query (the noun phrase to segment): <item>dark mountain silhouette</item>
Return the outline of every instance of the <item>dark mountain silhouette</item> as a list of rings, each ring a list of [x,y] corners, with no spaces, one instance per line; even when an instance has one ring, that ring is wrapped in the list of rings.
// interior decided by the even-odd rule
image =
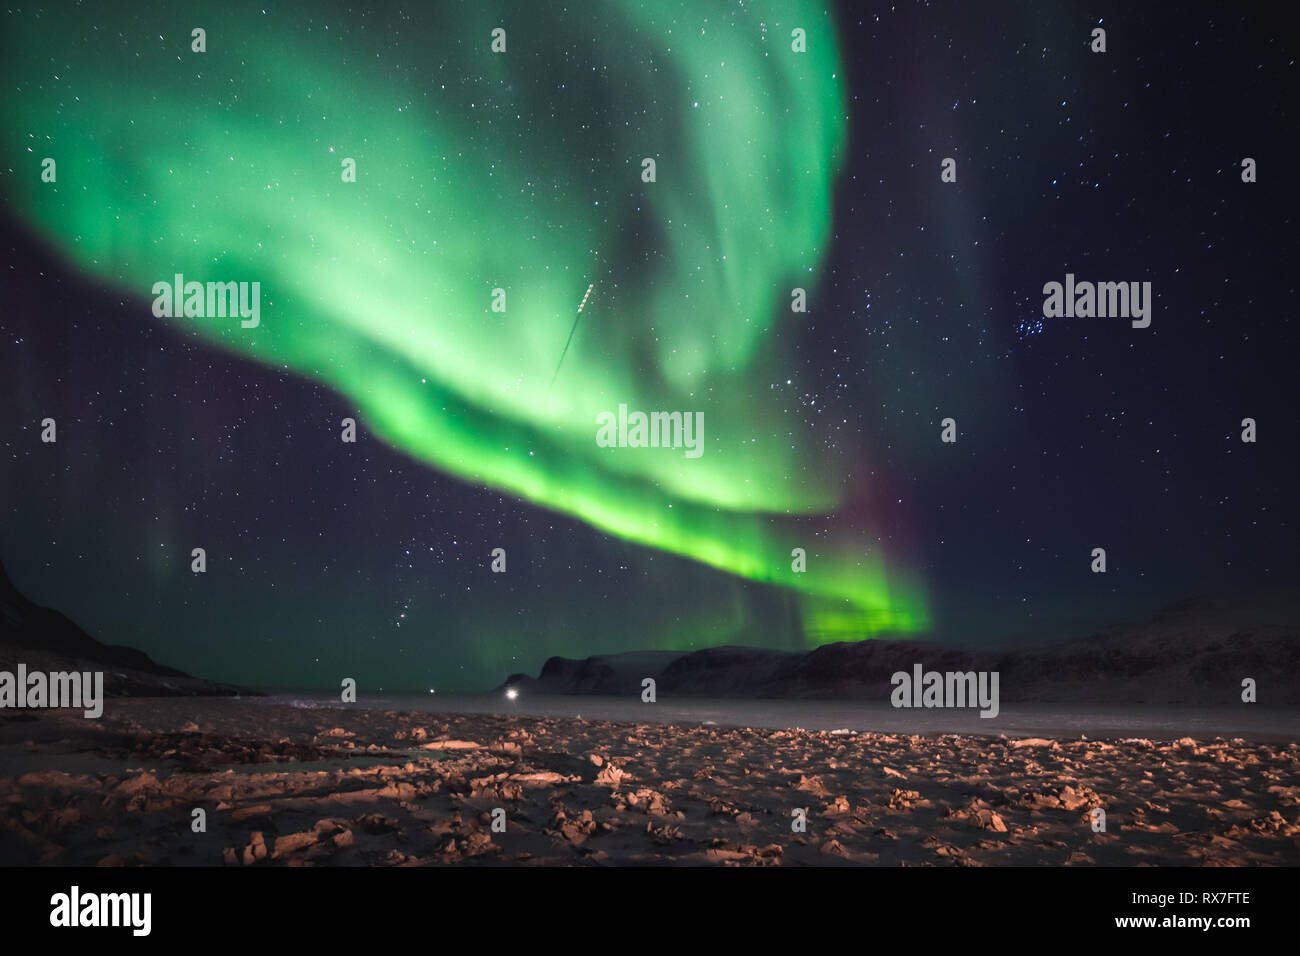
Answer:
[[[108,696],[234,696],[242,692],[239,688],[195,678],[183,672],[157,663],[140,650],[120,645],[106,645],[95,639],[61,612],[34,604],[14,586],[0,562],[0,670],[12,671],[20,661],[31,671],[91,670],[105,672],[105,691]]]
[[[926,671],[998,671],[1002,701],[1116,704],[1171,704],[1242,705],[1242,679],[1255,680],[1259,705],[1300,705],[1300,588],[1233,597],[1202,598],[1177,602],[1152,615],[1087,636],[1061,642],[997,647],[925,640],[873,640],[825,645],[804,653],[741,647],[719,647],[687,652],[598,655],[579,661],[556,657],[546,661],[538,678],[514,674],[504,684],[532,694],[639,695],[643,678],[654,677],[659,697],[715,697],[889,700],[892,675],[920,663]]]

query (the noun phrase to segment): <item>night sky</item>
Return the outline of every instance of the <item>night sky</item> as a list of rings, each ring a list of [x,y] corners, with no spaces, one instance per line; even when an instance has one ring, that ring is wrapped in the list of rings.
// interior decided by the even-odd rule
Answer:
[[[335,691],[344,676],[371,690],[481,690],[560,655],[737,644],[796,649],[830,641],[929,634],[985,642],[1076,636],[1187,597],[1278,587],[1297,581],[1295,219],[1295,34],[1267,4],[647,3],[301,5],[302,14],[241,3],[39,6],[1,13],[0,195],[5,255],[0,323],[0,557],[18,588],[108,643],[129,644],[192,674],[254,686]],[[599,447],[596,415],[619,408],[704,413],[704,450]],[[1121,317],[1043,318],[1044,285],[1077,281],[1153,283],[1150,328]],[[153,284],[186,281],[260,281],[260,326],[215,316],[155,318]],[[345,417],[357,420],[356,444],[339,440]],[[206,549],[207,572],[191,572],[193,547]],[[1257,420],[1258,442],[1241,441],[1244,417]],[[191,51],[191,28],[206,29],[206,52]],[[1242,182],[1242,158],[1256,160],[1258,182]],[[342,159],[356,158],[356,183],[341,181]],[[1089,50],[1096,26],[1106,29],[1106,53]],[[42,182],[42,158],[57,160],[56,182]],[[806,289],[807,312],[791,311],[793,288]],[[491,571],[493,548],[506,549],[506,573]],[[41,442],[44,418],[56,419],[57,442]],[[939,440],[946,417],[956,419],[957,442]],[[807,53],[791,50],[793,28],[806,30]],[[1090,570],[1095,547],[1106,549],[1106,573]],[[491,51],[493,28],[506,29],[506,52]]]

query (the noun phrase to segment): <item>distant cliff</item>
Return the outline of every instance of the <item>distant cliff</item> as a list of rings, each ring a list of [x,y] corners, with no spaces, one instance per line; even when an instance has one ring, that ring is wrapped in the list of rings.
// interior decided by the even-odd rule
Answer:
[[[109,696],[235,696],[246,692],[237,687],[203,680],[157,663],[144,653],[130,647],[102,644],[60,612],[36,605],[15,588],[0,562],[0,670],[13,671],[19,662],[26,664],[28,671],[103,670],[105,693]]]
[[[804,653],[720,646],[696,651],[600,655],[581,660],[550,658],[536,679],[518,673],[504,683],[529,693],[621,696],[641,693],[642,678],[655,678],[657,696],[890,700],[892,675],[921,663],[926,671],[998,671],[1002,701],[1120,704],[1241,705],[1242,678],[1256,680],[1259,705],[1300,705],[1300,588],[1232,598],[1197,599],[1176,603],[1151,616],[1066,642],[1009,648],[907,640],[877,640],[829,644]]]

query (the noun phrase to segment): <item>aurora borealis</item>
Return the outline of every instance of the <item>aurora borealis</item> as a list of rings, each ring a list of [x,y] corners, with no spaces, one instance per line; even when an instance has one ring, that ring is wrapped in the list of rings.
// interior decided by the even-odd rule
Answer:
[[[9,122],[47,133],[42,150],[63,155],[62,182],[91,180],[88,188],[31,189],[21,198],[35,227],[85,271],[137,291],[174,272],[234,281],[259,279],[268,296],[266,328],[253,335],[234,324],[205,319],[195,328],[224,347],[320,379],[356,401],[362,421],[391,443],[437,468],[580,518],[606,531],[756,580],[775,581],[859,609],[865,629],[912,629],[926,620],[920,597],[892,593],[881,561],[866,562],[864,541],[846,541],[811,573],[794,573],[790,553],[804,539],[770,517],[834,512],[845,490],[796,431],[779,442],[756,439],[754,423],[782,420],[776,398],[752,386],[773,377],[768,333],[789,311],[789,288],[814,284],[828,236],[832,182],[843,147],[842,85],[834,32],[813,8],[752,9],[688,29],[671,25],[691,8],[589,5],[561,14],[483,9],[457,14],[445,74],[478,79],[421,98],[417,83],[341,80],[349,57],[372,55],[323,36],[271,42],[285,30],[255,10],[209,35],[209,53],[191,53],[186,18],[126,47],[106,35]],[[664,454],[605,455],[592,439],[596,415],[622,401],[644,408],[697,407],[711,423],[709,452],[688,466]],[[604,66],[553,91],[528,80],[555,74],[559,51],[527,44],[542,27],[574,35]],[[549,376],[588,278],[599,282],[599,299],[555,388]],[[651,39],[666,67],[650,69],[614,54],[629,34]],[[759,28],[782,37],[807,22],[816,55],[799,57],[786,42],[753,42]],[[180,55],[202,57],[205,68],[190,83],[172,84],[174,61],[161,52],[181,41]],[[588,111],[597,98],[610,98],[625,122],[591,127]],[[659,157],[663,178],[641,181],[641,156]],[[506,53],[489,50],[491,29],[508,22]],[[340,156],[356,159],[357,183],[341,181]],[[494,287],[505,290],[505,313],[488,309]],[[17,52],[42,50],[42,42],[17,36]],[[35,66],[17,58],[10,65],[19,76]],[[69,106],[65,90],[86,88]],[[449,33],[433,22],[420,32]]]
[[[729,643],[793,646],[931,630],[941,592],[959,575],[940,553],[961,539],[969,565],[1033,566],[1047,616],[1062,620],[1065,551],[1087,550],[1072,519],[1050,534],[997,531],[1021,494],[1040,495],[1012,524],[1073,508],[1082,528],[1131,524],[1077,490],[1099,483],[1048,451],[1050,472],[1026,478],[1002,470],[1047,446],[1052,427],[1093,411],[1073,370],[1032,370],[1014,330],[1037,312],[1035,280],[1081,252],[1026,226],[1014,202],[1026,176],[1038,198],[1075,131],[1014,167],[998,96],[1047,128],[1060,90],[1035,88],[1033,65],[977,91],[927,77],[849,12],[807,2],[672,3],[452,4],[361,13],[325,5],[309,14],[250,4],[109,5],[66,31],[54,9],[4,15],[0,141],[9,227],[78,289],[50,293],[112,313],[85,341],[66,329],[59,341],[151,368],[139,412],[67,411],[54,462],[10,474],[0,489],[34,501],[47,475],[77,475],[43,512],[26,508],[3,543],[73,538],[97,578],[116,565],[114,540],[147,569],[113,591],[146,590],[161,622],[141,642],[182,666],[229,640],[210,620],[242,604],[266,625],[238,646],[265,657],[252,678],[292,684],[303,659],[336,665],[378,653],[374,682],[483,682],[551,655]],[[197,281],[260,282],[262,321],[150,316],[151,287],[178,274]],[[596,422],[617,408],[703,413],[705,449],[697,459],[670,449],[600,447]],[[25,442],[61,393],[48,338],[41,362],[15,355]],[[201,542],[215,559],[210,577],[267,562],[259,581],[194,582],[185,555]],[[938,159],[954,153],[963,165],[953,201],[936,198]],[[1110,329],[1089,340],[1104,365],[1153,340],[1105,341]],[[175,412],[150,349],[189,379]],[[965,443],[943,462],[939,419],[955,414]],[[1025,399],[1020,374],[1063,383],[1061,396]],[[82,613],[102,626],[139,627],[123,607],[97,615],[87,597]],[[1134,404],[1130,391],[1110,394],[1088,428]],[[961,606],[992,614],[993,592],[972,582]],[[491,548],[509,552],[508,583],[488,571]],[[105,492],[69,528],[69,502]],[[1033,22],[1016,27],[1034,37],[1074,25]],[[338,441],[343,417],[358,422],[358,445]],[[1061,68],[1079,75],[1089,61],[1071,47]],[[178,656],[174,629],[205,635]],[[43,158],[57,160],[57,181],[41,182]],[[206,29],[206,52],[191,51],[192,28]],[[808,312],[790,310],[794,288],[806,290]],[[792,29],[806,31],[807,53],[791,50]],[[807,571],[792,568],[794,548],[807,550]],[[490,49],[496,27],[506,30],[505,52]],[[967,144],[985,135],[1002,158]],[[21,288],[35,317],[42,292]],[[400,625],[404,659],[387,651]],[[1161,588],[1211,575],[1204,567]]]

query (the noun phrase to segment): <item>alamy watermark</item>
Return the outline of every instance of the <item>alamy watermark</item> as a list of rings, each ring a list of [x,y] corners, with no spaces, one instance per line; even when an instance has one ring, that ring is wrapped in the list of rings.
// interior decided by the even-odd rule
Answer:
[[[242,328],[256,328],[260,323],[260,282],[186,282],[182,274],[175,274],[173,282],[159,281],[152,286],[152,294],[156,297],[152,309],[154,316],[160,318],[184,317],[189,318],[218,317],[240,317]]]
[[[891,704],[896,708],[960,708],[980,706],[980,718],[995,718],[999,712],[999,672],[950,672],[924,671],[920,663],[914,665],[912,673],[897,671],[890,677],[895,689],[891,692]]]
[[[83,708],[85,718],[96,719],[103,714],[103,672],[28,672],[26,665],[19,662],[16,672],[0,671],[0,708]]]
[[[626,404],[619,404],[617,414],[607,411],[597,414],[598,430],[596,440],[599,447],[644,447],[685,448],[685,458],[699,458],[703,452],[704,412],[649,412],[629,411]]]
[[[57,928],[102,927],[123,927],[132,929],[133,936],[141,937],[151,935],[151,892],[116,893],[82,893],[78,885],[72,885],[68,893],[56,893],[51,898],[50,925]]]
[[[1103,318],[1112,317],[1129,318],[1133,328],[1147,328],[1151,325],[1152,285],[1151,281],[1137,282],[1076,282],[1073,273],[1066,273],[1064,284],[1052,280],[1043,286],[1044,301],[1042,314],[1046,318]]]

